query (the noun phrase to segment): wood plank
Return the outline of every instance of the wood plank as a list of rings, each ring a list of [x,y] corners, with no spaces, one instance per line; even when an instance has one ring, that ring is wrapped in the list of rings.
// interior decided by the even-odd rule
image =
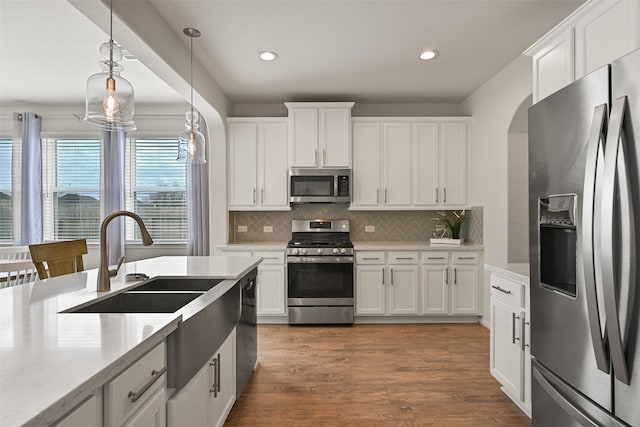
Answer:
[[[430,425],[435,426],[530,426],[530,420],[501,392],[499,384],[489,373],[489,331],[478,324],[439,324],[359,325],[349,326],[310,326],[258,325],[258,356],[261,368],[252,377],[231,412],[225,426],[330,426],[337,425],[364,426]]]

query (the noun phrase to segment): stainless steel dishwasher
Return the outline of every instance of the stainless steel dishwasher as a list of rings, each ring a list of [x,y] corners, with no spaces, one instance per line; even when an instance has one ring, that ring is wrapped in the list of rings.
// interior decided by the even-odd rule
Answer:
[[[250,377],[257,360],[257,344],[256,291],[257,269],[256,268],[242,279],[240,284],[241,300],[241,308],[240,319],[237,326],[236,333],[236,360],[237,364],[236,381],[236,394],[239,398]]]

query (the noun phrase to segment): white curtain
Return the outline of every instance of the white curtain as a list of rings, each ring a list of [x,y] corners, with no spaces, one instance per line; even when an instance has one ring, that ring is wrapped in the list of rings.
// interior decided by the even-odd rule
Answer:
[[[208,185],[208,163],[198,164],[187,161],[186,172],[187,185],[186,190],[187,214],[187,235],[188,255],[193,256],[204,256],[209,255],[210,251],[209,220],[209,211],[208,202],[209,198]],[[203,134],[207,138],[205,146],[209,145],[207,125],[201,115],[200,117],[200,129]],[[212,150],[206,150],[210,153]]]
[[[42,148],[40,135],[41,125],[41,117],[34,113],[29,112],[25,113],[13,113],[13,128],[14,132],[13,143],[12,190],[13,210],[13,242],[15,246],[23,246],[34,243],[41,243],[43,239],[42,167]]]
[[[101,219],[114,211],[125,210],[125,131],[104,131],[102,138],[103,149],[101,181]],[[112,220],[109,225],[107,231],[108,253],[108,265],[116,264],[120,256],[125,256],[125,230],[124,217],[119,217]]]

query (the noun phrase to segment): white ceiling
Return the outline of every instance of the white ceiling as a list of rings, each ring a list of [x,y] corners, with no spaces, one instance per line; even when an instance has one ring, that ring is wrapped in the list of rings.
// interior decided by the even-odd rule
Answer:
[[[189,26],[200,29],[202,36],[194,41],[194,54],[234,103],[276,103],[292,100],[348,100],[371,103],[412,102],[459,102],[517,57],[531,44],[579,6],[582,0],[288,0],[149,0],[188,47],[188,39],[181,30]],[[0,0],[0,103],[75,103],[83,101],[87,76],[98,71],[98,47],[109,37],[65,0]],[[123,62],[125,70],[122,74],[134,85],[137,102],[166,102],[183,101],[178,95],[139,62]],[[437,49],[441,54],[435,61],[425,62],[417,60],[418,53],[427,48]],[[261,50],[274,50],[280,55],[277,61],[265,64],[256,57]],[[14,66],[7,66],[7,57]]]

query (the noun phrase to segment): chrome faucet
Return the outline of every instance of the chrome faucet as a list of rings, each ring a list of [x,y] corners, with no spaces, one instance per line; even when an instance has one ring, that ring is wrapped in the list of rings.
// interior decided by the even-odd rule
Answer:
[[[140,228],[142,234],[143,246],[150,246],[153,242],[151,236],[147,230],[141,217],[131,211],[120,210],[107,215],[102,222],[100,230],[100,265],[98,273],[98,277],[97,292],[110,291],[110,278],[116,276],[121,265],[124,260],[124,256],[121,256],[115,269],[108,269],[107,252],[107,243],[106,232],[108,224],[115,218],[121,216],[128,216],[134,219]]]

